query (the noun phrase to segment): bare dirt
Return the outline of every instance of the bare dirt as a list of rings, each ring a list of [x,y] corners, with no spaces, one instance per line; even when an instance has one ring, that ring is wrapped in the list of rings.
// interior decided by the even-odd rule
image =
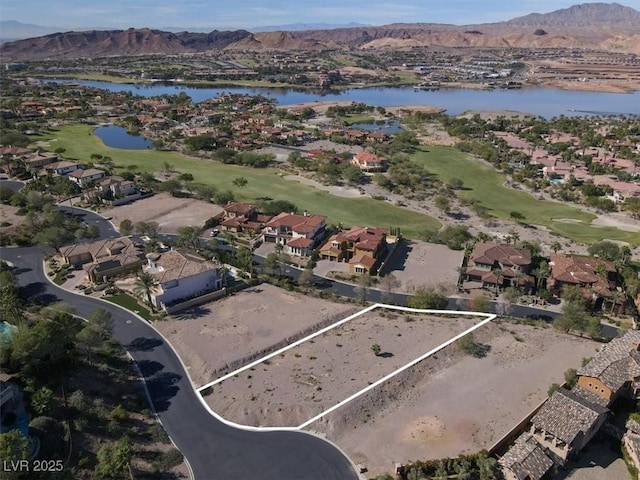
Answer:
[[[405,463],[411,460],[449,457],[489,448],[543,400],[551,383],[562,383],[565,369],[579,367],[582,358],[594,355],[599,345],[591,340],[564,335],[549,328],[537,328],[520,325],[491,323],[475,332],[476,340],[491,347],[485,359],[462,355],[454,345],[426,360],[402,378],[393,380],[368,394],[361,400],[337,410],[309,427],[323,434],[343,448],[353,461],[368,466],[370,476],[392,472],[395,462]]]
[[[265,355],[270,348],[296,336],[309,329],[317,330],[316,325],[323,322],[334,323],[359,309],[352,305],[337,303],[288,292],[267,284],[249,288],[226,298],[170,316],[164,321],[156,322],[156,326],[176,349],[183,360],[196,387],[207,383],[250,362],[249,358],[258,358]]]
[[[167,193],[160,193],[151,197],[139,200],[129,204],[103,210],[99,213],[106,217],[111,217],[113,223],[117,229],[122,219],[128,219],[135,223],[143,221],[148,222],[154,221],[160,224],[160,233],[176,233],[178,227],[190,225],[197,226],[202,226],[206,220],[222,212],[222,207],[204,201],[187,198],[176,198]]]
[[[244,425],[296,427],[405,365],[482,320],[482,317],[466,317],[444,318],[431,315],[407,315],[403,313],[375,309],[289,350],[213,387],[213,393],[205,397],[211,408],[227,419]],[[375,343],[382,349],[377,357],[371,349]]]

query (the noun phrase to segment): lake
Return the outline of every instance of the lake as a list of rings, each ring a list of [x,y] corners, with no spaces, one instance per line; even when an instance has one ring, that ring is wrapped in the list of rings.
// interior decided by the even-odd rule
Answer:
[[[110,125],[100,127],[94,130],[94,132],[108,147],[122,149],[142,150],[153,147],[153,142],[143,136],[137,135],[131,135],[125,128],[118,126]]]
[[[129,92],[133,94],[147,97],[185,92],[195,103],[218,96],[223,93],[233,93],[254,95],[261,94],[275,99],[278,105],[284,106],[298,103],[320,101],[353,101],[375,106],[429,105],[445,108],[448,115],[457,115],[469,110],[509,110],[529,113],[546,118],[563,115],[567,116],[598,115],[640,115],[640,90],[629,94],[563,90],[555,88],[537,88],[480,90],[462,89],[442,89],[435,91],[422,90],[409,87],[393,87],[358,88],[341,91],[320,93],[277,88],[246,88],[238,87],[216,88],[198,88],[175,84],[162,84],[140,85],[69,79],[65,80],[46,80],[61,83],[73,83],[89,87],[98,88],[114,92]]]

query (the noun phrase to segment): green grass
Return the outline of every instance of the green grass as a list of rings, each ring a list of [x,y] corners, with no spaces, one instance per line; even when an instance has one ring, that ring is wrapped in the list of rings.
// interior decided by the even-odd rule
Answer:
[[[121,306],[137,314],[146,320],[151,321],[153,318],[151,314],[150,310],[143,306],[134,298],[127,294],[122,293],[112,296],[102,297],[106,300],[110,302]]]
[[[354,114],[352,115],[347,115],[338,117],[341,122],[346,125],[349,126],[362,123],[365,124],[373,124],[375,120],[373,116],[368,115],[364,114]]]
[[[62,73],[59,74],[44,74],[42,75],[38,74],[39,77],[46,78],[67,78],[71,80],[75,79],[80,80],[101,81],[113,83],[125,83],[129,84],[133,83],[137,84],[152,83],[142,78],[124,77],[100,74],[78,73],[70,73],[66,74]]]
[[[162,170],[166,161],[182,173],[191,173],[198,182],[213,185],[222,190],[232,190],[238,200],[253,201],[260,197],[269,197],[275,200],[288,200],[295,204],[299,209],[327,216],[327,222],[335,224],[341,223],[345,226],[357,225],[387,228],[398,225],[405,236],[415,238],[427,231],[434,231],[442,226],[435,218],[395,206],[387,202],[366,198],[348,198],[338,197],[292,180],[283,179],[279,170],[273,168],[255,169],[233,165],[225,165],[215,161],[187,157],[175,152],[166,152],[151,150],[126,150],[106,147],[100,139],[92,133],[92,127],[85,125],[69,125],[43,135],[40,140],[49,141],[45,145],[50,151],[60,147],[66,149],[63,157],[88,162],[92,153],[110,156],[117,166],[135,165],[142,171],[154,172]],[[248,184],[243,188],[233,187],[232,180],[242,176],[248,180]]]
[[[538,200],[526,192],[503,187],[506,177],[492,168],[451,147],[428,146],[423,148],[412,157],[445,182],[453,178],[460,178],[464,183],[464,190],[459,193],[460,197],[473,198],[489,209],[496,217],[508,219],[512,210],[524,214],[526,223],[545,226],[557,234],[578,242],[591,243],[603,239],[620,240],[635,245],[640,244],[640,234],[636,232],[628,232],[611,227],[600,227],[589,224],[596,216],[579,208],[557,202]]]

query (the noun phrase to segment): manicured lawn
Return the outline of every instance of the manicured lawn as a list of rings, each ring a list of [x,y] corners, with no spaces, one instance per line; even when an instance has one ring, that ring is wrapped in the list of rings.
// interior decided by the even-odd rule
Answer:
[[[137,300],[129,295],[123,293],[112,296],[107,296],[103,298],[108,301],[121,306],[137,314],[143,318],[149,321],[153,318],[150,311],[145,307],[141,305]]]
[[[640,243],[640,233],[622,231],[611,227],[600,227],[589,225],[596,216],[576,207],[556,202],[538,200],[526,192],[503,187],[505,176],[486,165],[451,147],[428,146],[423,148],[413,156],[416,161],[422,163],[442,180],[447,181],[455,177],[464,181],[464,190],[458,193],[462,197],[473,198],[489,209],[492,214],[500,218],[509,218],[510,212],[517,211],[523,214],[527,223],[545,226],[558,234],[579,242],[590,243],[603,239],[620,240],[636,245]]]
[[[369,115],[363,114],[358,115],[354,114],[355,115],[347,115],[338,117],[341,122],[348,126],[361,123],[366,124],[370,124],[374,123],[375,118]]]
[[[414,238],[427,231],[439,229],[441,224],[432,217],[395,206],[389,203],[368,198],[348,198],[338,197],[294,181],[283,179],[279,170],[273,168],[257,169],[223,164],[209,160],[186,157],[175,152],[164,152],[152,150],[126,150],[106,147],[100,139],[92,133],[92,127],[85,125],[69,125],[44,135],[40,140],[50,140],[47,149],[53,150],[59,147],[66,149],[63,157],[88,162],[92,153],[110,156],[117,166],[135,165],[142,171],[154,172],[162,170],[165,162],[169,163],[176,169],[183,173],[191,173],[198,182],[213,185],[222,190],[232,190],[237,200],[254,201],[261,197],[269,197],[275,200],[289,200],[302,210],[327,216],[327,222],[335,224],[341,223],[345,226],[357,225],[387,228],[394,226],[400,227],[404,235]],[[243,189],[232,185],[232,181],[239,177],[244,177],[249,181]]]

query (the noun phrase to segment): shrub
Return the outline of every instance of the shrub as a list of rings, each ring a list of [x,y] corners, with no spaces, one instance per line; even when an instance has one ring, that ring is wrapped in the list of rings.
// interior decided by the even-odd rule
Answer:
[[[160,455],[160,457],[154,462],[154,466],[159,470],[168,470],[181,464],[183,460],[183,455],[176,449],[174,448]]]

